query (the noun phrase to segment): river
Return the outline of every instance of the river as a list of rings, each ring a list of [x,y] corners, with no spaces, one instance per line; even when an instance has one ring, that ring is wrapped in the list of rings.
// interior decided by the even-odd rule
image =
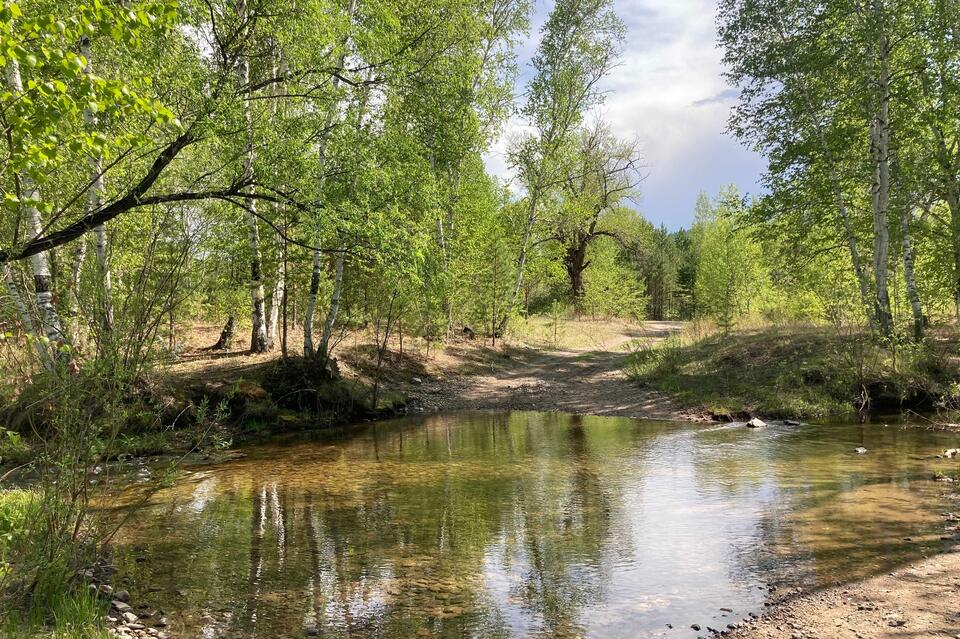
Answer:
[[[944,483],[932,481],[933,469],[948,467],[934,455],[957,444],[958,435],[884,425],[773,425],[760,429],[546,413],[456,413],[367,424],[346,435],[290,438],[242,449],[242,456],[220,464],[189,467],[130,519],[117,538],[118,585],[168,616],[174,636],[252,638],[306,637],[548,637],[575,638],[695,637],[762,610],[771,587],[809,589],[872,575],[941,548],[942,512],[956,505]]]

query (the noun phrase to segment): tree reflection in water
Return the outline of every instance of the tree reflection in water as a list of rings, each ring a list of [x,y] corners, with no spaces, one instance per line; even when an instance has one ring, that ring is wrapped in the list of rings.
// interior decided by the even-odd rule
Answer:
[[[758,586],[771,581],[827,583],[845,575],[868,573],[928,549],[930,545],[892,546],[884,541],[907,530],[917,538],[935,531],[941,495],[929,481],[918,481],[921,453],[940,447],[937,433],[870,434],[872,457],[848,454],[849,440],[862,442],[864,434],[851,428],[768,428],[765,432],[557,414],[517,413],[446,416],[371,425],[349,438],[287,441],[248,449],[244,458],[196,470],[157,494],[150,507],[123,531],[120,546],[121,581],[140,599],[168,611],[182,636],[297,637],[314,631],[325,637],[635,637],[673,625],[709,624],[722,605],[745,612],[763,601]],[[812,528],[810,513],[818,509],[816,520],[858,531],[858,552],[849,552],[850,541]],[[902,508],[904,494],[912,501],[908,519],[870,517],[877,512]]]

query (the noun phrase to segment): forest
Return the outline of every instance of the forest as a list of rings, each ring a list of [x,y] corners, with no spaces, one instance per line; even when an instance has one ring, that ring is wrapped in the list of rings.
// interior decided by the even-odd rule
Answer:
[[[736,93],[726,133],[764,159],[758,192],[730,186],[698,196],[688,229],[650,223],[641,198],[650,172],[641,136],[625,136],[604,116],[611,72],[622,66],[630,33],[613,0],[552,0],[537,21],[535,0],[4,0],[0,14],[0,124],[3,128],[0,328],[0,636],[102,637],[104,611],[83,584],[105,564],[118,526],[98,508],[97,486],[116,491],[129,483],[104,465],[158,452],[174,459],[163,481],[172,481],[183,454],[219,454],[232,445],[243,381],[207,397],[193,391],[213,374],[194,373],[190,383],[165,381],[170,366],[201,354],[215,363],[251,360],[266,371],[242,402],[258,401],[257,430],[272,431],[278,408],[350,421],[396,415],[403,404],[387,370],[414,348],[425,356],[467,341],[506,357],[539,324],[561,325],[669,323],[682,329],[663,343],[630,341],[624,369],[634,388],[651,387],[712,414],[821,417],[834,408],[865,414],[872,404],[952,411],[960,403],[960,2],[953,0],[718,0],[715,29],[727,81]],[[364,376],[346,385],[347,345],[364,344]],[[510,179],[490,170],[490,155],[502,140]],[[789,393],[829,386],[829,408]],[[767,356],[792,369],[775,377],[751,365]],[[535,50],[528,64],[519,62],[518,49],[529,41]],[[689,372],[710,360],[709,383]]]

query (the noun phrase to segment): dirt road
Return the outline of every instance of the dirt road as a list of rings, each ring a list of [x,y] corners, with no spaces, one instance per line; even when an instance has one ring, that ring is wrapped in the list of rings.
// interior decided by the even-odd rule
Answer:
[[[695,415],[681,410],[660,393],[640,387],[626,378],[623,369],[632,343],[639,341],[651,343],[664,339],[683,326],[678,322],[649,322],[636,326],[609,327],[580,322],[569,325],[565,341],[584,345],[579,347],[548,349],[517,346],[497,350],[472,348],[449,349],[446,359],[437,362],[419,384],[408,384],[402,389],[422,408],[427,411],[476,410],[523,410],[560,411],[578,414],[608,415],[655,419],[693,419]]]

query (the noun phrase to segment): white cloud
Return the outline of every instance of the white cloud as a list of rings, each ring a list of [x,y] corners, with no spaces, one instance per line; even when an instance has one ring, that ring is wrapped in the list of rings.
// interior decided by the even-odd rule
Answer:
[[[651,220],[675,227],[689,223],[696,194],[701,190],[714,190],[723,183],[736,182],[745,190],[754,190],[762,165],[761,160],[724,137],[728,109],[737,96],[722,76],[721,52],[716,45],[714,0],[614,0],[615,9],[628,28],[621,64],[603,84],[608,93],[604,104],[596,112],[609,122],[618,136],[639,138],[650,177],[644,184],[643,211]],[[505,156],[506,140],[520,123],[514,120],[505,129],[505,134],[486,157],[489,170],[504,177],[509,177]],[[535,29],[528,44],[522,48],[521,64],[526,65],[539,33]],[[539,24],[553,3],[537,2],[535,24]]]

